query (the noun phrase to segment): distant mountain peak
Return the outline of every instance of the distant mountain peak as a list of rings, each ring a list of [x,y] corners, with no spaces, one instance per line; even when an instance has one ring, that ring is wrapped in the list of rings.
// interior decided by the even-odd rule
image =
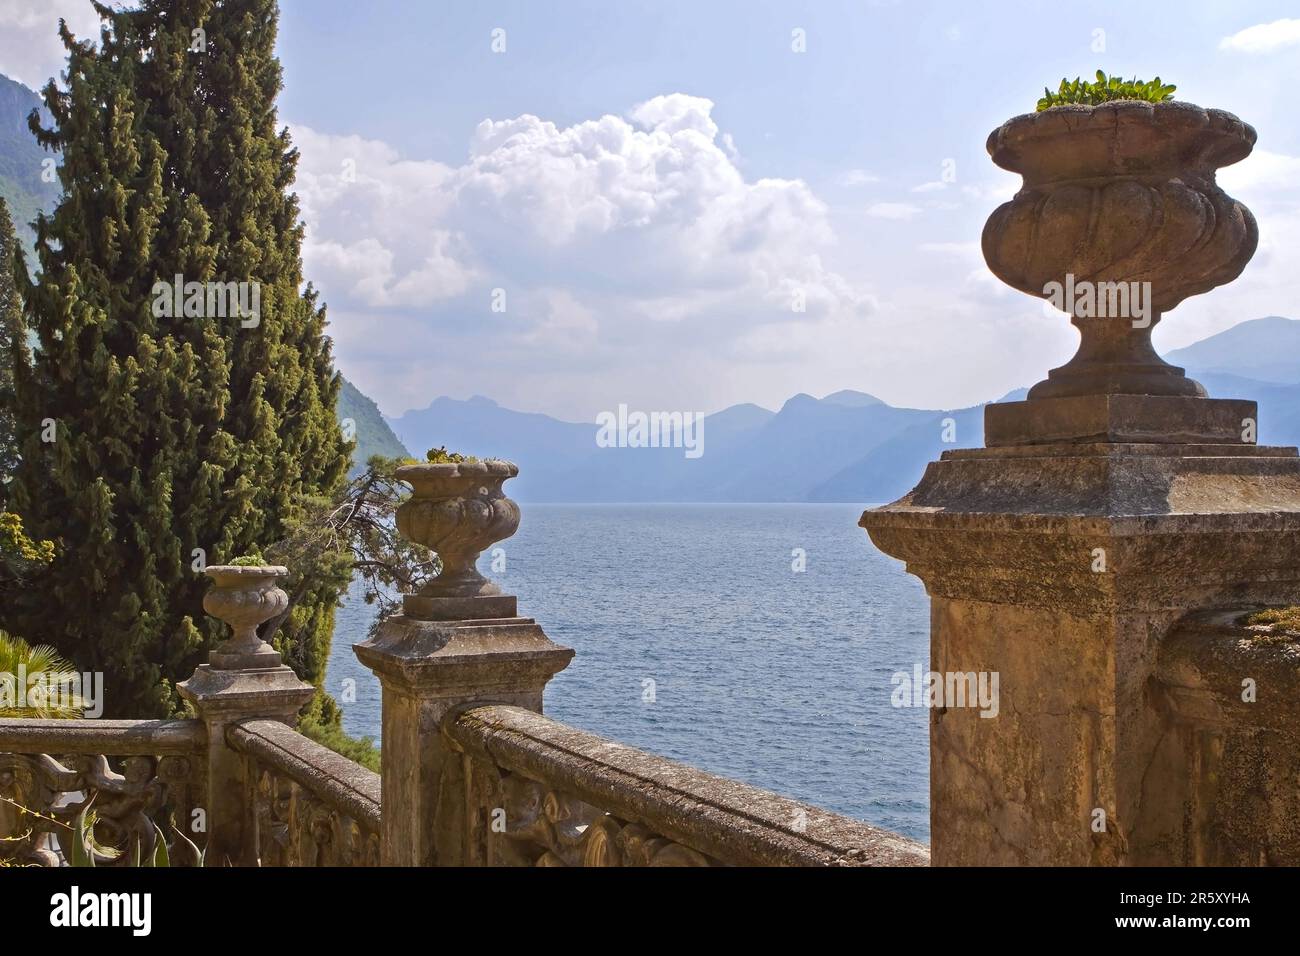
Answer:
[[[1285,384],[1300,384],[1300,320],[1274,315],[1240,322],[1230,328],[1185,347],[1171,351],[1164,356],[1171,363],[1186,368],[1193,377],[1210,373],[1227,374],[1258,381]]]
[[[522,474],[511,482],[512,497],[520,501],[831,501],[861,504],[893,500],[915,485],[929,463],[955,446],[944,441],[943,418],[954,418],[960,447],[978,447],[983,441],[983,404],[943,411],[893,407],[866,393],[846,388],[819,399],[802,392],[789,397],[777,414],[753,404],[734,405],[709,414],[704,432],[704,456],[690,461],[677,449],[615,449],[598,445],[592,423],[564,422],[542,413],[513,410],[481,395],[468,399],[438,398],[425,409],[409,411],[390,421],[397,436],[416,451],[441,446],[482,457],[501,455],[518,463]],[[1300,343],[1288,346],[1300,322],[1274,316],[1253,320],[1183,350],[1189,356],[1213,362],[1221,371],[1201,377],[1213,394],[1259,400],[1262,443],[1300,444],[1300,385],[1264,385],[1255,380],[1270,366],[1300,365]],[[1001,401],[1023,400],[1023,388],[1004,395]]]
[[[843,389],[827,395],[821,401],[826,403],[851,407],[864,407],[887,404],[878,398],[867,393],[850,389]]]
[[[781,412],[785,412],[789,410],[814,406],[818,404],[818,400],[806,393],[800,392],[791,397],[782,405]]]

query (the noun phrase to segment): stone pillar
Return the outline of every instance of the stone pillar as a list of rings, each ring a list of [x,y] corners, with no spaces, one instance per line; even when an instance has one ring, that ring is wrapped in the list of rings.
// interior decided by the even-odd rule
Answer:
[[[532,619],[516,616],[516,599],[479,574],[473,562],[487,545],[513,534],[519,522],[518,506],[501,492],[501,483],[518,472],[513,464],[493,461],[405,466],[396,474],[413,485],[416,493],[397,511],[401,532],[441,555],[444,573],[414,594],[404,596],[403,612],[386,620],[372,639],[354,647],[359,660],[378,675],[382,689],[382,805],[381,862],[388,866],[450,866],[471,862],[465,842],[468,810],[461,757],[441,730],[448,716],[470,706],[491,703],[511,704],[541,712],[544,686],[573,659],[573,650],[553,643]]]
[[[243,757],[229,746],[225,733],[231,724],[247,718],[273,719],[292,724],[299,709],[313,697],[314,688],[298,679],[291,668],[282,664],[279,653],[257,637],[257,626],[285,610],[289,598],[277,585],[277,579],[289,572],[283,566],[212,566],[204,572],[215,581],[204,599],[204,610],[231,626],[234,634],[209,654],[209,664],[201,665],[189,679],[177,686],[182,696],[194,706],[207,731],[207,840],[205,860],[208,866],[257,865],[252,829],[254,808],[250,805]]]
[[[1084,339],[1079,355],[1023,401],[986,407],[986,448],[945,452],[907,497],[861,517],[874,543],[922,579],[932,600],[930,669],[937,674],[998,674],[996,717],[949,696],[930,714],[932,857],[934,865],[1158,865],[1179,862],[1180,808],[1154,797],[1179,769],[1153,759],[1166,722],[1155,687],[1160,644],[1184,615],[1209,608],[1294,602],[1300,591],[1300,461],[1294,448],[1257,447],[1254,404],[1213,399],[1149,350],[1148,328],[1124,340],[1114,315],[1096,332],[1085,309],[1068,302]],[[1248,155],[1255,132],[1235,117],[1185,104],[1113,104],[1108,107],[1070,107],[1010,120],[988,140],[995,161],[1026,176],[1024,189],[990,218],[983,241],[992,271],[1017,288],[1040,295],[1051,281],[1149,281],[1155,318],[1183,299],[1236,277],[1255,248],[1254,219],[1214,183],[1214,169]]]

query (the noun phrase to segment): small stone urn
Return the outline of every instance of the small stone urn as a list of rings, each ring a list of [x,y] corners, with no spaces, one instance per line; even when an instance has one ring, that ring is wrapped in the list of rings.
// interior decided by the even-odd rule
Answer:
[[[443,566],[440,574],[414,594],[404,596],[404,611],[408,616],[430,620],[471,620],[515,617],[517,610],[516,597],[503,594],[498,586],[479,573],[475,564],[480,553],[492,544],[515,534],[521,517],[518,506],[501,490],[504,481],[518,474],[518,467],[509,461],[491,460],[454,463],[422,463],[398,467],[395,476],[413,486],[413,495],[397,509],[397,527],[404,536],[437,552]]]
[[[289,572],[284,566],[252,566],[223,565],[206,567],[205,572],[214,582],[204,597],[203,608],[210,614],[231,626],[234,634],[209,654],[209,666],[217,670],[237,670],[278,667],[281,663],[280,654],[258,636],[257,629],[261,624],[283,612],[288,607],[288,596],[278,585],[278,580]]]
[[[1012,118],[988,136],[987,148],[995,164],[1023,175],[1023,186],[1013,199],[992,212],[982,234],[983,253],[991,271],[1011,287],[1059,304],[1082,334],[1077,355],[1030,390],[1029,400],[1083,398],[1089,401],[990,418],[992,445],[1025,440],[1240,441],[1242,403],[1206,404],[1099,401],[1098,396],[1156,396],[1177,399],[1205,399],[1204,388],[1155,354],[1150,331],[1163,315],[1184,300],[1237,278],[1256,249],[1259,231],[1249,210],[1217,186],[1215,172],[1248,156],[1256,140],[1255,130],[1230,113],[1179,102],[1120,101],[1096,106],[1062,106]],[[1174,437],[1161,437],[1171,424]]]

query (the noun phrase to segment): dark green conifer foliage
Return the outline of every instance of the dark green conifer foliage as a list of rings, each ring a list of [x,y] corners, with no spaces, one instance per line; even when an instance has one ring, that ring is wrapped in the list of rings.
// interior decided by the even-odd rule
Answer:
[[[302,287],[299,210],[291,186],[298,155],[276,123],[275,99],[281,87],[280,66],[273,53],[278,13],[275,0],[143,0],[138,8],[122,11],[95,4],[103,22],[98,45],[78,41],[59,25],[68,58],[65,90],[49,84],[41,94],[55,122],[49,131],[30,123],[42,143],[61,152],[62,202],[37,224],[38,278],[25,296],[28,321],[40,338],[29,385],[19,389],[22,461],[10,496],[33,537],[56,539],[59,555],[10,618],[15,631],[55,647],[79,665],[104,671],[109,716],[165,714],[179,707],[173,684],[188,676],[222,634],[200,609],[207,582],[200,568],[263,549],[288,534],[306,497],[333,493],[344,477],[349,456],[334,415],[339,384],[315,291]],[[260,323],[247,329],[239,317],[156,316],[157,283],[179,275],[187,282],[260,282]],[[307,679],[320,682],[337,593],[332,586],[299,587],[300,603],[278,632],[276,642]]]
[[[29,362],[26,345],[26,333],[17,286],[19,270],[24,268],[15,233],[15,229],[4,200],[0,198],[0,508],[8,497],[4,485],[13,474],[17,463],[17,436],[15,376],[23,373]]]

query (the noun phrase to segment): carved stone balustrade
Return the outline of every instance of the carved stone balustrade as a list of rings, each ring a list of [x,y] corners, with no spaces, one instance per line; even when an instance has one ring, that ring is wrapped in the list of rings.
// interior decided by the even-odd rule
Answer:
[[[97,817],[92,837],[107,850],[96,854],[96,865],[129,865],[139,856],[150,859],[161,829],[173,865],[198,864],[200,851],[206,865],[313,866],[363,866],[379,864],[380,776],[297,733],[287,724],[313,693],[256,634],[257,625],[284,609],[287,598],[275,584],[286,568],[224,566],[207,569],[214,582],[204,607],[232,625],[233,633],[180,688],[200,713],[199,720],[0,720],[0,860],[56,866],[69,862],[68,842],[76,815],[89,804]]]
[[[445,733],[463,758],[456,774],[469,803],[460,840],[463,864],[533,866],[923,866],[930,862],[926,847],[889,831],[586,733],[517,706],[482,706],[460,713],[447,723]]]
[[[96,866],[130,865],[137,854],[151,856],[161,829],[174,865],[198,865],[187,840],[202,848],[206,841],[204,818],[194,812],[204,806],[204,734],[201,722],[184,720],[48,720],[0,719],[0,861],[56,867],[68,859],[72,825],[83,808],[91,806],[98,820],[94,829],[95,841],[110,852],[96,854]]]
[[[308,739],[279,721],[250,720],[231,726],[227,732],[231,745],[245,756],[246,801],[254,810],[253,840],[256,856],[262,866],[378,866],[381,797],[379,775]]]

